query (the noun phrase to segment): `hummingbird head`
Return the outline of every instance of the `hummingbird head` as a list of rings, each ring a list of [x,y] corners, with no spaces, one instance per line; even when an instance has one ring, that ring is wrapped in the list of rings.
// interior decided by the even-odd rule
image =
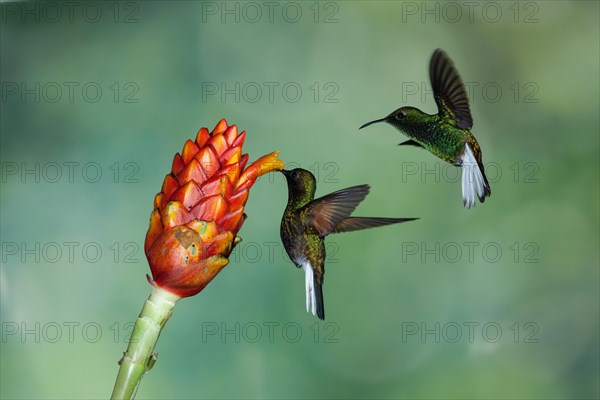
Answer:
[[[312,173],[302,168],[298,168],[291,170],[281,170],[287,180],[288,188],[288,205],[293,205],[302,206],[313,200],[316,188],[316,179]]]
[[[426,114],[420,110],[416,108],[408,106],[404,106],[394,111],[387,116],[386,117],[369,122],[361,126],[359,129],[361,129],[373,124],[381,122],[386,122],[395,127],[399,129],[404,129],[413,127],[417,125],[422,122]]]

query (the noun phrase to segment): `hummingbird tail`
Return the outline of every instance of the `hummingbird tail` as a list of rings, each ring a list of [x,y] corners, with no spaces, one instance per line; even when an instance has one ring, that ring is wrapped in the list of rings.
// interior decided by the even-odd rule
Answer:
[[[316,311],[316,315],[317,315],[319,319],[324,320],[324,306],[323,297],[322,284],[316,281],[316,276],[314,281],[315,293]]]
[[[312,266],[307,261],[302,265],[305,272],[306,302],[307,311],[319,317],[322,321],[324,318],[324,308],[322,288],[322,284],[317,281],[317,277],[314,273]]]
[[[473,153],[468,142],[465,146],[465,151],[461,157],[462,165],[462,193],[464,206],[467,208],[475,207],[476,203],[475,197],[476,195],[483,204],[485,198],[491,196],[491,191],[488,180],[486,178],[483,165],[478,162]]]

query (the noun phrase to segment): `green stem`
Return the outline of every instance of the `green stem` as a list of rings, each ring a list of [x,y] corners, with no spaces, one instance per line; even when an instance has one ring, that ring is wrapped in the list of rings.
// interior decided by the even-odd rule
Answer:
[[[129,343],[128,348],[119,362],[120,368],[112,394],[110,399],[133,399],[142,378],[152,367],[156,360],[157,354],[154,349],[162,329],[171,315],[174,306],[179,297],[158,287],[154,287],[150,297],[146,301],[135,324]]]

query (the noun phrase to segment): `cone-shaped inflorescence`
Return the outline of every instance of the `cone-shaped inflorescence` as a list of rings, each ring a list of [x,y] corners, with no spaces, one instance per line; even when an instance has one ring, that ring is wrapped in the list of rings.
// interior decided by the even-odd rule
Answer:
[[[228,256],[239,240],[237,234],[245,220],[244,208],[251,188],[258,177],[266,173],[284,168],[284,163],[278,159],[278,152],[271,153],[260,158],[247,167],[248,155],[241,152],[246,135],[245,130],[240,133],[235,125],[229,126],[223,118],[210,133],[205,127],[200,129],[194,141],[188,139],[181,153],[174,156],[171,173],[165,176],[161,191],[155,197],[154,206],[145,242],[145,250],[152,273],[151,283],[180,297],[193,296],[203,289],[220,271],[228,262]]]

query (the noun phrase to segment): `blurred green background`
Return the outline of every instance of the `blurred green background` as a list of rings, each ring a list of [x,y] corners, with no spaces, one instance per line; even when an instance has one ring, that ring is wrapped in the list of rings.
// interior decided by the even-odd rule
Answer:
[[[234,253],[230,264],[199,296],[181,301],[158,342],[159,360],[139,388],[138,399],[197,398],[494,398],[545,399],[599,398],[599,3],[591,1],[483,2],[171,2],[6,3],[1,6],[1,241],[1,398],[108,398],[134,320],[151,289],[144,276],[149,271],[142,247],[153,199],[176,151],[203,126],[212,128],[222,116],[249,132],[245,147],[252,160],[277,148],[290,166],[300,165],[318,174],[318,196],[354,184],[371,183],[371,194],[357,210],[357,215],[422,217],[414,223],[328,237],[329,258],[324,289],[327,320],[321,323],[305,312],[303,273],[292,266],[279,244],[279,222],[288,194],[281,174],[261,178],[253,188],[246,210],[249,217],[240,234],[244,240]],[[492,187],[491,199],[469,211],[462,206],[458,171],[419,149],[396,146],[407,138],[383,124],[358,132],[357,127],[407,104],[435,113],[427,72],[430,54],[439,46],[448,52],[469,87],[475,134],[480,142]]]

